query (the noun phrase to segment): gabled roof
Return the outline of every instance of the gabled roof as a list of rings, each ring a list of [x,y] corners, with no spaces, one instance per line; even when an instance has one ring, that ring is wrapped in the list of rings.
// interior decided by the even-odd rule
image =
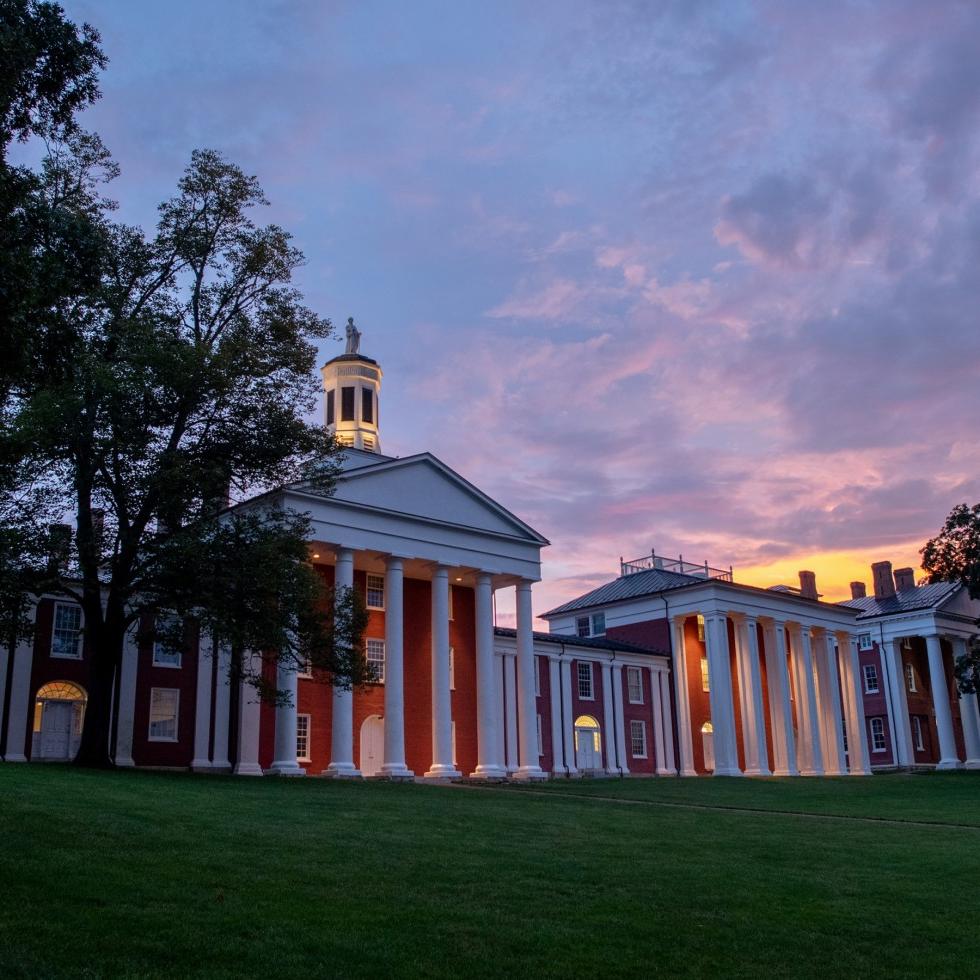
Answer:
[[[650,569],[620,577],[541,615],[546,617],[624,600],[637,598],[696,585],[702,585],[711,580],[701,577],[658,569]]]
[[[543,546],[551,542],[430,453],[423,453],[400,458],[378,456],[376,461],[367,461],[361,453],[356,466],[342,470],[337,476],[334,493],[324,500],[396,514],[408,515],[436,522],[519,538]],[[284,489],[302,492],[302,483]]]
[[[896,592],[894,595],[879,599],[873,596],[843,601],[840,605],[859,610],[858,621],[895,614],[936,608],[944,603],[961,587],[958,582],[935,582]]]
[[[534,631],[532,635],[535,642],[548,643],[573,647],[641,654],[668,656],[664,651],[651,649],[632,643],[620,641],[605,637],[580,637]],[[494,627],[495,635],[503,637],[516,638],[516,629],[504,627]]]

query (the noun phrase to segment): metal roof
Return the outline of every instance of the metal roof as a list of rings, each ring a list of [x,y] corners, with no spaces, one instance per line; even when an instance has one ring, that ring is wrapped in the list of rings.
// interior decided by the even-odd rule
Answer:
[[[669,655],[664,651],[648,648],[632,643],[619,641],[606,637],[581,637],[540,632],[536,631],[532,634],[535,642],[540,642],[558,644],[569,646],[615,651],[626,653]],[[494,627],[494,635],[512,638],[516,638],[516,630],[512,628],[500,627]]]
[[[839,605],[860,610],[858,620],[934,608],[948,599],[961,585],[956,582],[935,582],[897,592],[893,595],[879,599],[873,596],[843,601]]]
[[[624,600],[637,598],[695,585],[702,585],[709,580],[704,577],[667,571],[662,569],[652,569],[622,576],[541,615],[546,617]]]

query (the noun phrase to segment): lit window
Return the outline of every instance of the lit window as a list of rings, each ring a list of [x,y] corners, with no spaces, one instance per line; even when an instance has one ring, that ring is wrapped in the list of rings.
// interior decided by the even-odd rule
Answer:
[[[590,636],[590,620],[588,616],[581,616],[576,618],[576,628],[577,636],[584,638]]]
[[[542,719],[540,714],[537,714],[536,719],[538,753],[539,757],[544,755],[542,731]]]
[[[704,692],[710,692],[709,673],[708,660],[706,656],[702,656],[700,659],[702,690]]]
[[[73,604],[56,603],[55,607],[51,651],[51,657],[74,659],[81,659],[82,655],[81,644],[81,634],[82,612],[80,606]]]
[[[703,615],[699,614],[697,617],[697,634],[699,642],[705,643],[705,620]]]
[[[154,639],[152,659],[152,666],[157,667],[180,668],[182,661],[182,654],[180,648],[173,645],[172,637],[158,636]],[[172,619],[162,620],[158,623],[158,628],[172,631],[175,624]]]
[[[631,704],[643,704],[643,696],[642,673],[641,669],[637,667],[627,667],[627,677],[628,699]]]
[[[859,649],[863,651],[870,651],[873,647],[872,639],[870,633],[863,633],[858,636],[859,645]]]
[[[884,731],[884,723],[882,717],[874,717],[870,719],[870,726],[872,738],[872,752],[884,752],[886,749],[886,743]]]
[[[383,610],[385,607],[385,580],[383,575],[372,574],[368,574],[366,580],[366,604],[369,609]]]
[[[296,718],[297,728],[297,743],[296,748],[297,760],[303,762],[310,762],[310,724],[311,716],[308,714],[297,714]]]
[[[644,722],[639,720],[631,720],[630,725],[631,749],[631,753],[634,758],[647,758],[647,741],[646,726]]]
[[[378,683],[383,683],[385,678],[385,644],[383,640],[377,639],[366,639],[366,659],[368,668],[369,678]]]
[[[919,751],[924,751],[924,741],[921,720],[919,716],[913,716],[911,720],[915,749]]]
[[[864,678],[864,687],[865,693],[872,694],[880,693],[876,664],[867,664],[863,666]]]
[[[578,694],[581,699],[593,700],[593,681],[592,662],[578,661],[577,666]]]
[[[179,699],[179,689],[158,688],[153,687],[150,694],[149,728],[148,737],[149,741],[159,741],[176,742],[178,729]]]
[[[917,691],[914,668],[913,663],[905,663],[905,671],[908,691],[914,693]]]

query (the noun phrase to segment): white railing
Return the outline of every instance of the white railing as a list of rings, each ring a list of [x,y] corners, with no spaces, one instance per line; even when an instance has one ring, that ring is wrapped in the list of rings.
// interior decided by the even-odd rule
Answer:
[[[682,555],[675,559],[657,555],[652,549],[650,554],[637,559],[627,561],[620,557],[621,576],[629,575],[654,569],[669,571],[709,579],[714,579],[733,582],[733,570],[731,566],[727,570],[710,566],[706,561],[702,564],[684,562]]]

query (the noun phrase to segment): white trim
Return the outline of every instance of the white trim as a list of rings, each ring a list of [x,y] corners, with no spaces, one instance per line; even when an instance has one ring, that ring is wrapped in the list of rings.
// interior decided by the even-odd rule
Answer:
[[[296,747],[297,762],[304,762],[308,763],[312,761],[309,752],[311,744],[311,715],[308,713],[297,713],[296,717],[297,729],[297,749]],[[300,720],[305,718],[306,726],[305,742],[307,751],[306,754],[301,754],[299,750],[299,744],[301,736],[300,729]]]
[[[148,716],[147,740],[151,742],[161,742],[174,743],[179,741],[180,697],[180,688],[151,687]],[[154,702],[158,694],[174,694],[174,702],[173,719],[174,733],[173,737],[156,735],[151,734],[154,722],[153,715]]]
[[[50,647],[50,656],[55,659],[83,660],[84,655],[83,646],[84,612],[80,604],[66,601],[55,601],[53,610]],[[55,641],[58,628],[58,611],[63,608],[77,610],[78,614],[78,626],[75,630],[76,634],[76,654],[59,653],[55,653]],[[61,627],[62,631],[66,631],[65,627]]]
[[[595,680],[594,676],[593,663],[587,660],[576,660],[576,693],[579,699],[585,701],[595,701]],[[588,681],[588,685],[590,693],[587,695],[582,695],[582,684],[581,671],[583,666],[587,667],[589,672]]]
[[[916,751],[925,751],[924,738],[921,719],[919,715],[913,715],[911,719],[912,726],[913,745]]]
[[[375,672],[374,676],[369,678],[369,683],[381,684],[385,684],[386,662],[386,657],[387,653],[385,645],[385,640],[377,637],[365,637],[365,658],[368,665],[375,668]],[[380,651],[380,660],[371,658],[368,654],[370,653],[372,644],[376,645],[373,652],[377,655]]]
[[[871,736],[871,751],[874,753],[883,753],[887,751],[887,741],[884,734],[884,719],[880,716],[875,716],[868,719]],[[876,739],[879,735],[882,743],[880,748],[876,746]],[[880,730],[876,731],[875,723],[877,722]]]
[[[638,719],[631,719],[629,723],[630,725],[630,754],[633,759],[647,759],[649,756],[649,750],[646,725],[645,721]],[[634,751],[636,738],[635,733],[638,729],[642,737],[643,750],[641,754]],[[635,728],[639,725],[639,729]]]
[[[365,581],[365,604],[367,609],[371,610],[384,611],[386,602],[385,587],[385,576],[374,573],[367,573]],[[372,604],[370,598],[372,591],[381,593],[381,605]],[[376,580],[375,585],[372,587],[372,579]],[[376,584],[380,581],[380,585]]]
[[[880,680],[878,676],[877,665],[872,663],[862,665],[863,689],[865,694],[879,694],[881,690],[880,685]],[[874,675],[874,688],[871,688],[869,684],[869,669]]]
[[[643,676],[643,669],[637,666],[627,665],[626,668],[627,690],[629,703],[633,704],[644,705]],[[639,694],[638,698],[634,699],[631,683],[631,679],[635,679],[637,683]]]
[[[449,687],[450,691],[455,691],[455,657],[454,646],[449,646]]]

